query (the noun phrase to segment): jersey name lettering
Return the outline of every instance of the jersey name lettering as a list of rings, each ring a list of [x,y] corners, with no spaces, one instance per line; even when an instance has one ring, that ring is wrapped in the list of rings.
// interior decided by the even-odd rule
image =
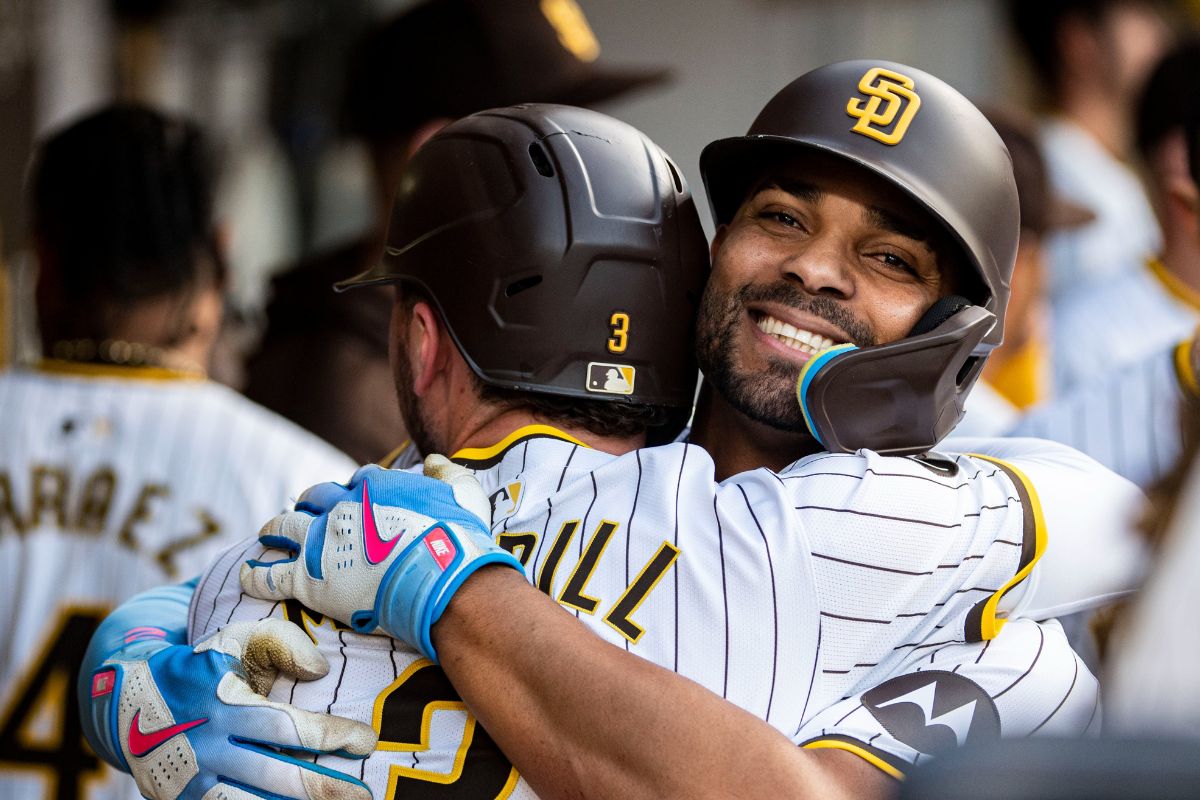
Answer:
[[[535,586],[563,606],[588,614],[595,614],[605,599],[588,595],[584,591],[620,524],[609,520],[601,521],[561,589],[556,594],[554,588],[557,572],[569,545],[580,527],[581,520],[568,520],[561,525],[546,556],[535,572],[528,564],[536,548],[538,533],[501,531],[496,538],[497,544],[515,555],[533,578],[536,573]],[[664,541],[602,617],[605,622],[632,643],[636,644],[646,631],[631,618],[675,562],[681,551],[669,542]]]
[[[154,521],[162,506],[171,500],[171,488],[165,484],[148,482],[142,484],[131,502],[122,506],[114,501],[120,481],[113,467],[102,466],[82,475],[74,474],[67,466],[35,464],[30,467],[28,497],[17,497],[11,475],[7,470],[0,470],[0,536],[8,534],[24,535],[45,528],[56,532],[88,536],[115,535],[118,544],[136,553],[146,553],[160,565],[169,577],[176,577],[175,555],[220,535],[222,528],[214,515],[201,508],[194,510],[194,528],[164,543],[157,537],[153,548],[139,536],[139,532]]]

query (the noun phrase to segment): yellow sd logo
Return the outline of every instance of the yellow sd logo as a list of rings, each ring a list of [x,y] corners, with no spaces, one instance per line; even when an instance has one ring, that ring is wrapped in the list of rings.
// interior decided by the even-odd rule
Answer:
[[[902,140],[921,103],[920,98],[914,90],[914,80],[899,73],[875,66],[866,72],[858,84],[858,90],[867,98],[854,97],[849,100],[846,110],[849,115],[857,119],[852,131],[889,145],[894,145]]]

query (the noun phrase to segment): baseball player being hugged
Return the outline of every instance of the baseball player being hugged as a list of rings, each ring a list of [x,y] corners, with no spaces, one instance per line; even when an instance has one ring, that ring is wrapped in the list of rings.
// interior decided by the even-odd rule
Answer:
[[[937,78],[896,64],[847,61],[804,75],[769,102],[748,136],[712,144],[701,161],[720,224],[707,277],[700,228],[676,168],[638,132],[600,115],[566,107],[524,106],[479,114],[449,126],[415,156],[396,202],[387,258],[351,284],[399,283],[392,330],[400,404],[419,450],[454,454],[425,462],[431,477],[365,467],[346,485],[320,484],[252,541],[227,551],[203,577],[182,622],[127,606],[94,638],[89,658],[104,692],[85,692],[90,739],[149,790],[168,757],[128,744],[158,730],[187,764],[153,790],[169,798],[258,786],[269,769],[275,794],[306,798],[311,769],[259,746],[241,710],[250,685],[271,685],[262,655],[292,648],[316,680],[273,682],[271,713],[283,719],[297,705],[369,723],[380,744],[365,761],[320,755],[319,766],[349,772],[344,789],[388,798],[442,790],[483,797],[552,793],[645,794],[883,793],[921,755],[987,736],[1085,732],[1098,722],[1096,684],[1053,624],[1008,619],[1023,605],[1032,619],[1130,582],[1126,574],[1068,585],[1055,576],[1074,573],[1072,524],[1105,542],[1137,490],[1076,453],[1048,443],[988,445],[1008,459],[929,452],[954,424],[988,350],[999,341],[1017,231],[1015,190],[1005,148],[974,106]],[[647,432],[689,405],[693,372],[687,324],[702,284],[697,345],[708,382],[691,443],[637,450]],[[164,642],[123,647],[122,632],[149,619],[170,630]],[[330,662],[281,637],[283,619],[297,623]],[[971,186],[932,167],[971,163]]]

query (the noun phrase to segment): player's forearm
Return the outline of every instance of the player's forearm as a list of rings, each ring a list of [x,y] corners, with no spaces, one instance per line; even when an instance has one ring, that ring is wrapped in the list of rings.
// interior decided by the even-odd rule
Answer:
[[[529,783],[544,797],[793,797],[882,796],[890,790],[890,780],[866,770],[848,753],[802,751],[767,724],[686,679],[602,641],[510,570],[484,569],[463,586],[432,633],[442,666],[461,696]]]

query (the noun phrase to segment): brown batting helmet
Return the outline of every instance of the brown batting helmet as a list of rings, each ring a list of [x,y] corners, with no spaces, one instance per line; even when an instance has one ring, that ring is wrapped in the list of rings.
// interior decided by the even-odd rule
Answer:
[[[677,167],[652,141],[631,126],[596,112],[567,106],[532,104],[483,111],[448,125],[417,152],[405,170],[393,208],[386,250],[381,263],[338,287],[408,281],[422,287],[434,301],[458,347],[473,371],[487,384],[539,393],[687,409],[692,403],[697,375],[691,338],[698,301],[707,273],[707,245],[691,195]]]

